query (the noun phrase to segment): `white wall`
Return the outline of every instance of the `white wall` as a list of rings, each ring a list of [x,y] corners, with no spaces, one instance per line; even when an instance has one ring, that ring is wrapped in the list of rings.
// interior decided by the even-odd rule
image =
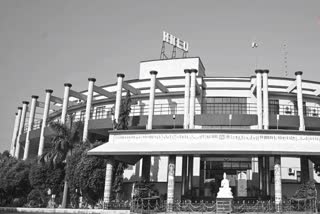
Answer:
[[[150,71],[154,70],[159,72],[158,73],[157,77],[166,77],[181,76],[185,76],[184,70],[187,69],[196,69],[200,72],[198,72],[198,76],[204,76],[205,74],[204,68],[200,59],[201,58],[182,58],[178,59],[158,60],[142,62],[140,64],[140,68],[139,79],[143,79],[150,78]]]

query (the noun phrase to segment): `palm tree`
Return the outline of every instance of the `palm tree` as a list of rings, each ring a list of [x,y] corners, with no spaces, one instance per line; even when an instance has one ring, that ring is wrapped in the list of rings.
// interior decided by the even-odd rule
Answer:
[[[55,169],[59,166],[63,166],[68,164],[67,160],[67,156],[72,154],[72,150],[75,145],[81,143],[81,139],[83,128],[83,124],[80,120],[75,122],[68,125],[57,122],[49,122],[49,126],[55,133],[51,140],[51,149],[43,154],[40,158],[39,161],[43,163],[49,163],[50,167]],[[66,207],[67,200],[68,184],[66,177],[65,177],[63,197],[62,204],[62,208]]]

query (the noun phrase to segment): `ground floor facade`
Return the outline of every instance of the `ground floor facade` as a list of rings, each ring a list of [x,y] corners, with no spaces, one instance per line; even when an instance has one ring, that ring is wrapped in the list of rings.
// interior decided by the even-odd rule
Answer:
[[[215,201],[224,173],[226,173],[235,200],[273,200],[278,210],[285,199],[293,198],[300,185],[310,180],[318,180],[318,175],[314,173],[312,160],[320,155],[320,149],[316,146],[320,141],[320,137],[314,134],[295,132],[283,132],[248,130],[144,130],[129,131],[115,131],[110,134],[109,142],[90,151],[89,155],[107,155],[108,159],[104,200],[107,203],[111,202],[111,191],[112,171],[114,160],[120,160],[131,164],[124,173],[123,200],[132,200],[135,196],[136,186],[144,182],[151,184],[153,191],[145,197],[150,199],[157,198],[166,202],[169,210],[177,200],[202,201]],[[317,194],[311,197],[317,198]]]
[[[235,199],[239,200],[246,199],[260,199],[267,200],[274,199],[275,188],[274,179],[274,156],[261,156],[255,157],[235,156],[209,156],[199,157],[198,156],[176,156],[174,199],[179,200],[187,200],[198,201],[202,200],[209,201],[215,200],[224,172],[226,173]],[[124,172],[124,192],[123,196],[124,200],[130,200],[133,194],[134,185],[142,181],[146,181],[153,184],[153,188],[161,198],[166,198],[167,192],[168,172],[168,156],[146,156],[134,165],[130,165]],[[300,185],[310,180],[319,180],[317,174],[313,171],[313,162],[306,157],[280,157],[281,163],[281,176],[282,194],[284,198],[292,198]],[[145,159],[150,159],[150,164],[144,160]],[[144,167],[143,164],[149,164]]]

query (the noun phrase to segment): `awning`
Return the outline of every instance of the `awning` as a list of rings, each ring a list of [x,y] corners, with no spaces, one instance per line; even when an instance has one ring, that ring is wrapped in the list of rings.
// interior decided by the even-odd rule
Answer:
[[[287,131],[267,130],[223,130],[195,129],[191,130],[175,129],[170,130],[137,130],[115,131],[110,132],[109,141],[104,144],[89,151],[89,155],[119,156],[128,155],[134,156],[151,155],[168,155],[172,154],[177,155],[191,154],[196,155],[221,154],[228,154],[255,155],[262,154],[301,155],[320,155],[320,132],[314,132]]]

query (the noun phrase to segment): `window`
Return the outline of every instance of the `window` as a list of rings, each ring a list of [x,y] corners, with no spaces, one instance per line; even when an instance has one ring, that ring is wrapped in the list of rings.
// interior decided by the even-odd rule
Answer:
[[[85,117],[85,112],[87,111],[83,110],[80,112],[80,121],[84,121]]]
[[[203,112],[203,113],[212,114],[250,114],[250,105],[247,104],[247,98],[243,97],[208,97],[204,99]]]
[[[106,107],[104,106],[100,106],[102,107],[97,107],[96,110],[96,119],[101,119],[105,117],[106,115]]]
[[[269,113],[272,114],[276,115],[279,114],[279,100],[269,100]]]

